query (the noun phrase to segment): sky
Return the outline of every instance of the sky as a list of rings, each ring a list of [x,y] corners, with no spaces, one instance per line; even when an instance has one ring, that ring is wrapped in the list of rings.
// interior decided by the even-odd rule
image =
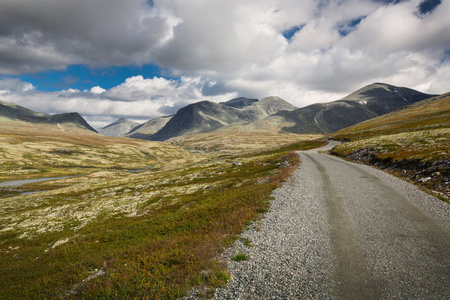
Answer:
[[[79,112],[93,127],[99,128],[123,117],[140,122],[161,116],[174,114],[181,107],[203,100],[222,102],[238,97],[261,98],[276,95],[301,108],[313,103],[337,100],[371,83],[380,82],[412,88],[427,93],[440,94],[450,92],[450,0],[188,0],[1,0],[0,5],[0,100],[16,103],[38,112],[51,113]]]

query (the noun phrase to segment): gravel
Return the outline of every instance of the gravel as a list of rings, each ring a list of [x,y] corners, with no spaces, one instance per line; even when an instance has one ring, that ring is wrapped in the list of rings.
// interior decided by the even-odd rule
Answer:
[[[270,210],[261,221],[255,223],[242,233],[241,239],[221,257],[226,261],[232,278],[225,288],[215,290],[215,299],[393,299],[450,299],[448,284],[450,277],[450,205],[422,192],[413,186],[388,174],[370,167],[347,162],[330,156],[310,151],[301,153],[302,163],[290,180],[274,192]],[[247,260],[236,262],[232,258],[241,253],[247,255]],[[251,242],[251,246],[243,245],[246,240]]]

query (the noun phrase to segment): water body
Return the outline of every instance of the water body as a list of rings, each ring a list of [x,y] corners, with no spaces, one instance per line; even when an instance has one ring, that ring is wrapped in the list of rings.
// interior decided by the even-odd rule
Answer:
[[[32,192],[26,192],[19,194],[22,195],[28,195],[37,193],[41,193],[43,191],[36,191]]]
[[[129,173],[136,173],[146,171],[151,169],[155,166],[148,166],[148,167],[136,169],[130,170]]]
[[[10,181],[0,182],[0,187],[20,186],[24,185],[25,184],[41,182],[48,181],[56,180],[61,179],[65,179],[74,176],[66,176],[62,177],[44,178],[34,179],[22,180]]]

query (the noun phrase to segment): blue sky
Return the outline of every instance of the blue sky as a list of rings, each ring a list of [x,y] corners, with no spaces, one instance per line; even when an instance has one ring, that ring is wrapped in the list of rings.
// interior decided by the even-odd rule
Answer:
[[[69,89],[88,90],[95,86],[99,86],[105,89],[109,89],[122,83],[128,78],[137,75],[141,75],[145,78],[152,78],[156,76],[162,76],[169,78],[169,73],[163,69],[153,64],[148,64],[141,66],[112,66],[105,68],[92,68],[87,65],[70,65],[64,70],[55,70],[51,69],[43,72],[23,74],[24,75],[8,76],[20,79],[23,81],[31,83],[37,90],[41,91],[52,92]]]
[[[172,114],[185,105],[202,100],[221,102],[240,96],[259,98],[276,95],[299,107],[313,103],[334,101],[372,82],[383,82],[437,94],[449,91],[450,63],[448,56],[450,49],[450,1],[432,0],[304,0],[300,1],[280,0],[202,0],[194,1],[174,0],[170,1],[156,0],[2,0],[0,4],[0,100],[13,102],[39,112],[54,113],[77,111],[97,128],[124,117],[141,122],[163,115]]]

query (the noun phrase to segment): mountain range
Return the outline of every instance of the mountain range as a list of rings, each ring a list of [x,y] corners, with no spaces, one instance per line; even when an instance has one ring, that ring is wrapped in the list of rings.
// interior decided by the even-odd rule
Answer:
[[[133,129],[134,133],[125,135],[134,138],[163,141],[180,135],[210,132],[229,126],[243,126],[248,129],[305,134],[316,133],[323,134],[330,133],[355,124],[390,112],[399,108],[433,96],[412,89],[381,83],[375,83],[364,87],[339,100],[326,103],[317,103],[301,108],[297,108],[280,98],[276,97],[268,97],[261,100],[246,98],[236,98],[227,102],[217,103],[205,101],[189,105],[181,109],[172,117],[165,118],[163,123],[158,119],[149,121],[152,130],[143,133],[139,128]],[[153,124],[159,124],[159,128]]]
[[[253,101],[254,99],[241,98],[237,101],[234,99],[228,102],[222,103],[216,103],[208,101],[204,101],[192,104],[180,109],[167,123],[167,124],[154,134],[147,138],[155,141],[162,141],[174,137],[186,134],[205,133],[229,126],[250,123],[264,118],[280,111],[290,111],[297,108],[279,97],[267,97],[259,101]]]
[[[302,108],[298,108],[278,97],[272,96],[261,100],[242,97],[219,103],[208,101],[203,101],[185,106],[174,115],[152,119],[142,124],[124,119],[120,119],[98,130],[103,135],[114,137],[120,136],[145,140],[162,141],[189,134],[207,133],[229,127],[238,126],[250,130],[304,134],[327,134],[361,122],[393,111],[397,109],[424,99],[435,96],[404,87],[398,87],[382,83],[374,83],[358,90],[339,100],[326,103],[317,103]],[[51,115],[34,112],[26,108],[10,103],[0,101],[0,121],[20,121],[32,123],[54,124],[60,126],[82,129],[97,132],[77,113],[72,113]]]

